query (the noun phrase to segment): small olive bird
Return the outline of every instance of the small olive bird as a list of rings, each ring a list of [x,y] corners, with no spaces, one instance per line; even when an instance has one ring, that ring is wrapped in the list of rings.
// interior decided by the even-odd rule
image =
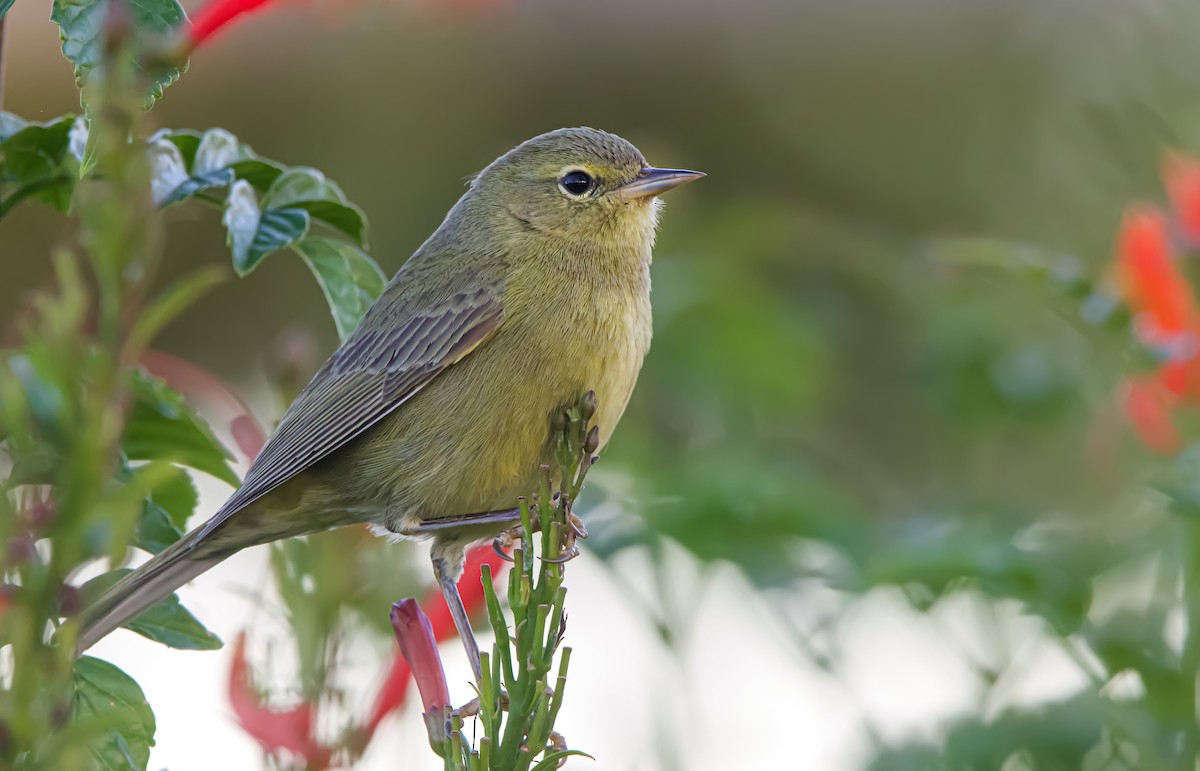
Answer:
[[[456,585],[467,547],[513,526],[517,497],[538,487],[540,465],[551,460],[551,418],[590,390],[597,392],[596,421],[604,444],[627,404],[651,339],[650,264],[659,212],[658,194],[705,175],[699,172],[650,167],[636,147],[616,135],[588,128],[561,129],[533,138],[500,157],[479,173],[439,227],[394,276],[358,326],[303,389],[249,469],[242,484],[212,518],[119,582],[85,611],[76,649],[83,650],[197,576],[243,548],[350,524],[370,523],[402,536],[431,538],[434,569],[478,678],[478,653]]]

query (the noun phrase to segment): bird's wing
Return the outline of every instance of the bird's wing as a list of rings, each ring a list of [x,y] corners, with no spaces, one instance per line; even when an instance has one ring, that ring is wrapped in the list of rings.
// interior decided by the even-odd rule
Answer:
[[[252,464],[240,488],[207,524],[202,534],[207,534],[232,515],[364,432],[416,394],[438,374],[469,354],[495,332],[503,318],[502,287],[497,281],[469,291],[440,294],[436,301],[410,302],[402,290],[374,305],[353,335],[331,356],[286,412],[277,429]]]

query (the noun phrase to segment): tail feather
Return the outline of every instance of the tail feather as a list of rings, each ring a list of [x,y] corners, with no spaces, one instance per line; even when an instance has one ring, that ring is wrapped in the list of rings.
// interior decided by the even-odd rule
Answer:
[[[217,555],[207,554],[195,548],[201,540],[196,529],[112,586],[93,604],[85,609],[76,649],[78,654],[85,651],[101,639],[159,601],[165,598],[189,581],[224,560],[230,552]]]

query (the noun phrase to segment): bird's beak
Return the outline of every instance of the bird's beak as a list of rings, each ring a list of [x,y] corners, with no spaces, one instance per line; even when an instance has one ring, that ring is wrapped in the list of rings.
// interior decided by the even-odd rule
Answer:
[[[616,194],[625,199],[637,199],[657,195],[683,184],[706,176],[703,172],[675,169],[665,169],[648,167],[641,170],[637,179],[616,189]]]

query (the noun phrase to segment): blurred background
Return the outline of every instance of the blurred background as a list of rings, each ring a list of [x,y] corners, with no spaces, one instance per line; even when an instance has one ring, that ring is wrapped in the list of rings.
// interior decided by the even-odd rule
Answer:
[[[706,170],[708,179],[669,196],[654,264],[655,341],[629,411],[592,477],[584,516],[594,534],[569,570],[572,683],[558,728],[601,769],[1193,768],[1172,754],[1171,730],[1191,720],[1180,593],[1189,563],[1165,498],[1147,480],[1196,458],[1152,462],[1130,437],[1113,394],[1136,365],[1124,329],[1094,322],[1121,212],[1131,201],[1162,199],[1158,168],[1165,148],[1200,149],[1200,7],[1189,0],[903,0],[616,0],[590,4],[532,0],[286,3],[248,18],[199,52],[150,117],[157,126],[228,129],[268,158],[324,170],[371,218],[371,253],[390,275],[437,225],[471,174],[522,139],[560,126],[593,125],[628,137],[657,165]],[[252,275],[209,294],[159,339],[158,347],[222,375],[269,425],[282,409],[265,386],[273,362],[287,353],[313,369],[337,344],[323,297],[300,261],[277,256]],[[94,649],[141,681],[159,720],[152,769],[258,768],[258,746],[231,721],[225,687],[230,653],[172,652],[123,631]],[[69,64],[59,56],[46,4],[19,0],[10,14],[6,109],[38,121],[78,108]],[[248,626],[261,658],[271,656],[265,548],[233,558],[182,594],[200,618],[226,640]],[[48,256],[68,222],[48,207],[26,206],[0,223],[0,314],[51,279]],[[163,281],[228,257],[217,212],[185,207],[170,211]],[[384,724],[361,768],[436,768],[414,706]],[[346,662],[348,710],[386,666],[382,636],[371,657]],[[443,646],[455,699],[471,698],[458,641]],[[426,578],[426,559],[412,546],[395,571],[410,593]],[[206,517],[229,492],[219,481],[203,482]]]

